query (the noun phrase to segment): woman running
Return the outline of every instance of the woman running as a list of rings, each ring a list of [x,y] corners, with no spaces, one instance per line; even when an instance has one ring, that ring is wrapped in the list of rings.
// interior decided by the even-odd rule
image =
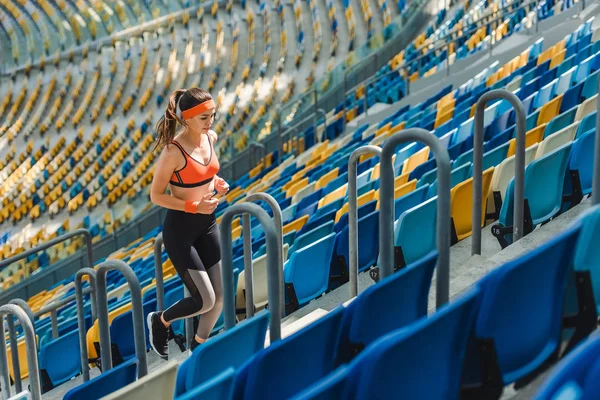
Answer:
[[[171,96],[165,115],[160,119],[156,127],[158,138],[157,147],[163,147],[155,169],[151,190],[151,202],[168,209],[163,227],[163,240],[166,251],[178,274],[192,296],[177,302],[163,312],[153,312],[148,315],[147,321],[152,349],[162,357],[168,357],[169,326],[174,321],[202,314],[195,337],[190,346],[192,350],[207,339],[223,309],[223,293],[221,279],[221,259],[219,233],[214,212],[219,202],[213,197],[215,191],[220,195],[226,194],[230,187],[224,180],[216,175],[219,170],[219,163],[213,147],[218,135],[210,129],[215,117],[215,103],[207,91],[197,88],[176,90]],[[183,126],[181,132],[176,134],[177,123]],[[164,193],[168,185],[171,194]]]

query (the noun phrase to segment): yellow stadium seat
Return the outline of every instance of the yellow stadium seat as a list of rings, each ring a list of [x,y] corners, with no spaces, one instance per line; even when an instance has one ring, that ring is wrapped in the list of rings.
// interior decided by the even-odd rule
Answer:
[[[318,208],[321,208],[329,204],[334,201],[345,197],[347,192],[347,184],[344,184],[344,185],[340,187],[332,192],[328,194],[319,200],[318,204]]]
[[[287,233],[294,231],[298,232],[305,225],[309,218],[308,214],[303,216],[297,219],[296,220],[289,223],[283,227],[283,233],[284,237]]]
[[[359,207],[372,201],[376,199],[376,190],[372,190],[366,193],[365,193],[357,198],[357,203],[358,207]],[[349,207],[348,203],[345,203],[340,210],[337,211],[335,218],[335,223],[337,223],[342,216],[348,212],[349,208]]]
[[[472,221],[472,207],[473,185],[473,179],[471,178],[456,185],[451,191],[451,217],[453,221],[457,240],[459,241],[471,235]],[[482,196],[483,202],[482,207],[481,220],[482,228],[485,221],[486,207],[485,200],[487,199],[494,170],[494,166],[483,172],[482,187]]]
[[[417,167],[427,161],[429,157],[430,147],[425,147],[405,160],[403,165],[402,174],[410,173]]]
[[[524,147],[528,148],[533,145],[542,141],[543,139],[545,129],[547,124],[542,124],[526,133],[526,139],[525,137],[526,146]],[[509,141],[509,146],[507,154],[507,158],[515,154],[516,148],[516,139],[514,138]]]
[[[541,107],[540,111],[538,116],[537,125],[545,124],[549,122],[559,114],[560,108],[562,101],[563,95],[561,94]]]
[[[318,179],[315,185],[315,190],[326,187],[328,183],[338,177],[339,169],[340,168],[335,168]]]

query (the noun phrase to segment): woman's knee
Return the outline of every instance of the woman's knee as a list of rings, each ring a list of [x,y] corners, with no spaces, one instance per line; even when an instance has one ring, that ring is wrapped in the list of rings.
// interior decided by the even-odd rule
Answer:
[[[216,296],[214,290],[210,287],[203,293],[202,300],[202,305],[200,309],[200,313],[205,313],[211,310],[215,307],[216,301]]]

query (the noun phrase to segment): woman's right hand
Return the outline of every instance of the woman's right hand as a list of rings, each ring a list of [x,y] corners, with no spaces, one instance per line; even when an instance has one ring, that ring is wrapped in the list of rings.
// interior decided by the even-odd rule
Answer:
[[[198,202],[196,209],[197,209],[197,213],[202,214],[212,214],[215,210],[219,203],[219,201],[213,198],[214,194],[212,193],[208,193],[203,196],[202,200]]]

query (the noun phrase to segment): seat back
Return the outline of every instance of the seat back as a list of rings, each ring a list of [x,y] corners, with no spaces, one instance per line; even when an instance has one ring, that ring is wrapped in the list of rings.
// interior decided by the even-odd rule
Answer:
[[[273,343],[268,347],[255,355],[248,368],[248,374],[245,384],[244,399],[276,399],[289,398],[333,371],[336,350],[338,344],[340,324],[345,310],[342,306],[337,308],[301,330],[282,340]]]
[[[178,366],[178,362],[174,361],[170,361],[169,363],[162,365],[145,376],[130,384],[112,393],[104,398],[104,400],[146,400],[154,398],[159,399],[169,399],[173,397]]]
[[[535,225],[544,222],[556,214],[560,209],[562,202],[562,195],[565,173],[568,159],[572,144],[570,143],[563,146],[541,158],[534,161],[526,168],[525,177],[525,197],[528,201],[534,226]]]
[[[364,350],[351,364],[344,396],[349,399],[384,398],[394,398],[400,393],[407,398],[446,399],[459,399],[459,394],[462,362],[479,300],[480,292],[479,288],[474,288],[428,318],[423,318],[406,328],[394,331],[382,337]]]
[[[253,260],[252,264],[253,280],[253,296],[255,307],[262,308],[268,304],[268,282],[267,259],[267,255],[263,255]],[[243,270],[239,273],[239,277],[237,282],[236,301],[236,308],[244,309],[246,305],[245,294],[245,271]],[[283,260],[287,259],[289,246],[284,243],[283,250]]]
[[[404,258],[406,265],[414,262],[427,254],[436,248],[436,230],[437,208],[437,196],[419,205],[404,212],[396,222],[394,230],[394,246],[398,246],[402,248]]]
[[[375,264],[377,259],[379,246],[379,211],[374,211],[358,220],[358,256],[359,254],[358,264],[359,272],[364,270]],[[342,256],[345,260],[346,266],[349,266],[349,227],[348,225],[337,235],[334,253],[338,256]]]
[[[110,326],[111,344],[116,345],[121,356],[125,359],[135,356],[135,345],[132,312],[131,310],[121,315],[120,315],[113,320]],[[157,305],[156,297],[155,299],[148,301],[143,304],[143,316],[144,322],[150,312],[156,311]],[[146,348],[150,348],[148,327],[144,324],[146,343]]]
[[[568,143],[572,141],[575,137],[577,130],[577,124],[573,124],[551,135],[546,137],[539,145],[536,153],[535,158],[540,158],[547,154]]]
[[[177,377],[176,394],[180,395],[193,389],[231,367],[237,370],[260,350],[264,348],[264,343],[270,315],[269,311],[262,311],[251,318],[244,320],[231,329],[210,339],[204,344],[196,348],[192,355],[181,364]]]
[[[130,384],[136,380],[138,363],[137,358],[133,358],[112,369],[103,373],[95,378],[76,387],[70,390],[64,395],[63,400],[88,400],[93,398],[98,399],[110,394]]]
[[[39,362],[40,370],[46,370],[49,378],[54,386],[60,385],[75,376],[81,372],[81,363],[79,341],[79,333],[77,329],[71,332],[51,341],[43,346],[39,352]]]
[[[347,308],[342,327],[338,357],[338,362],[347,362],[354,357],[358,349],[369,345],[383,335],[406,326],[427,315],[427,302],[432,278],[438,255],[435,250],[420,259],[376,284],[369,287],[356,298]]]
[[[284,269],[284,282],[293,284],[300,307],[301,306],[325,292],[328,286],[330,267],[335,239],[335,232],[310,245],[296,251],[285,264]]]
[[[300,249],[324,237],[333,232],[334,221],[330,220],[330,221],[318,226],[313,229],[302,234],[295,239],[293,244],[289,251],[289,257],[298,249]]]
[[[595,140],[596,131],[594,130],[584,134],[573,143],[569,163],[569,170],[574,171],[574,170],[578,171],[582,192],[585,195],[591,193],[593,176],[593,164]]]
[[[582,222],[582,228],[575,251],[573,266],[575,271],[590,271],[591,282],[597,309],[600,313],[600,249],[597,245],[600,241],[600,208],[595,206],[585,212],[580,218]]]
[[[458,240],[461,240],[471,235],[472,227],[472,217],[473,181],[473,177],[453,187],[451,191],[451,215]],[[483,172],[482,183],[482,199],[486,199],[488,195],[492,178],[494,171],[494,167],[491,167]],[[483,226],[485,222],[486,207],[482,207],[481,216],[481,225]]]
[[[566,388],[575,385],[576,389],[583,391],[582,399],[592,399],[600,396],[597,386],[599,362],[598,354],[600,354],[600,333],[596,333],[591,335],[586,341],[582,343],[567,356],[553,369],[538,391],[535,397],[538,400],[550,400],[562,398],[560,395]],[[596,390],[592,393],[590,389],[593,384]]]
[[[347,365],[342,365],[322,379],[311,385],[292,397],[291,400],[336,400],[341,398],[346,382],[347,376],[349,369]]]
[[[197,399],[208,400],[216,400],[231,399],[233,394],[234,386],[236,377],[236,373],[233,368],[229,368],[205,382],[197,386],[181,396],[177,397],[177,400],[193,400]]]
[[[573,258],[573,250],[580,232],[581,223],[577,222],[544,244],[499,267],[483,278],[480,282],[483,294],[479,311],[476,319],[475,338],[493,339],[500,371],[504,384],[509,384],[532,372],[544,362],[555,350],[560,343],[560,336],[565,282],[567,270]],[[469,359],[471,367],[479,362],[474,359]],[[535,291],[530,289],[535,284]]]

